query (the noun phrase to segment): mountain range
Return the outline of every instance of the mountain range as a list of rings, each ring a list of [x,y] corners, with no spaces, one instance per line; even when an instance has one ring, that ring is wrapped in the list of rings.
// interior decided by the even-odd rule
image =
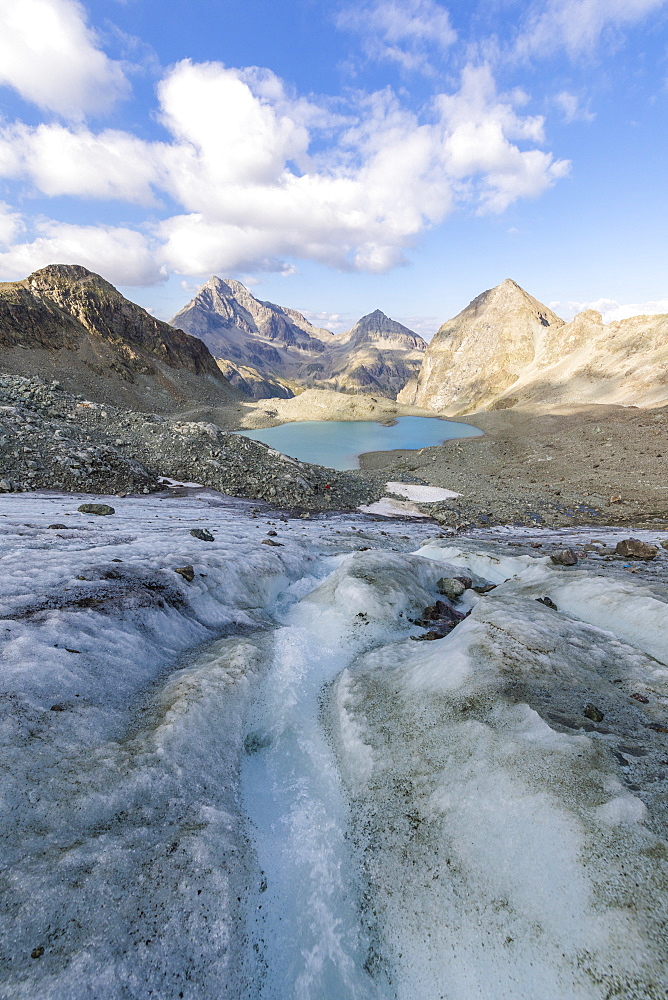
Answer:
[[[419,370],[426,344],[417,334],[376,310],[358,321],[352,329],[339,335],[313,325],[298,311],[259,300],[239,281],[212,276],[191,301],[172,318],[171,324],[201,338],[215,357],[231,383],[255,398],[278,396],[288,397],[301,388],[314,387],[349,392],[372,392],[393,398]]]
[[[476,297],[462,312],[442,325],[429,345],[413,332],[377,310],[361,318],[348,332],[337,335],[313,325],[298,311],[256,299],[240,282],[212,277],[172,322],[186,328],[186,332],[159,320],[124,297],[108,281],[78,265],[53,265],[40,269],[21,281],[0,283],[0,368],[9,374],[34,375],[59,380],[65,389],[99,402],[156,413],[207,412],[252,398],[290,398],[308,388],[382,396],[419,409],[452,416],[481,410],[517,407],[552,407],[602,403],[652,407],[668,403],[668,315],[638,316],[604,325],[600,312],[586,310],[567,323],[510,279]]]

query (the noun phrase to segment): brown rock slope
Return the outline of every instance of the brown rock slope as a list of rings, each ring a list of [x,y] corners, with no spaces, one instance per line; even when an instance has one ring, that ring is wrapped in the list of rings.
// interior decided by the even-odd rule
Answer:
[[[427,349],[418,379],[407,385],[398,401],[453,415],[488,409],[499,409],[517,406],[544,407],[586,404],[662,405],[668,401],[668,316],[640,316],[604,325],[600,313],[588,310],[566,323],[509,279],[475,299],[465,310],[442,326]]]
[[[144,411],[173,412],[199,405],[220,405],[240,397],[224,377],[203,342],[154,318],[142,308],[128,300],[103,278],[78,265],[49,265],[21,281],[0,283],[0,369],[8,373],[56,379],[68,390],[96,401]]]
[[[668,315],[638,316],[604,325],[600,313],[590,310],[576,316],[572,322],[563,326],[560,331],[562,344],[555,345],[551,352],[545,349],[496,402],[497,407],[511,405],[550,407],[558,405],[599,403],[654,407],[668,403]]]
[[[427,349],[417,383],[409,383],[399,396],[399,401],[448,413],[463,413],[489,406],[516,381],[520,374],[535,358],[537,345],[547,332],[551,335],[564,325],[563,320],[508,278],[502,284],[478,296],[456,317],[441,326]]]

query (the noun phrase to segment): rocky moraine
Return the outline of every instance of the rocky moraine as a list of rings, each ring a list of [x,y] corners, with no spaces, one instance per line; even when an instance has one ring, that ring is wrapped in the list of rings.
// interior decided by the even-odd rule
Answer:
[[[212,423],[187,421],[114,408],[66,393],[58,383],[3,374],[0,378],[0,491],[7,493],[42,489],[103,494],[152,492],[164,488],[161,477],[200,484],[231,495],[264,500],[283,507],[301,510],[348,510],[381,497],[385,481],[383,475],[355,471],[339,472],[287,458],[265,445],[225,431]]]

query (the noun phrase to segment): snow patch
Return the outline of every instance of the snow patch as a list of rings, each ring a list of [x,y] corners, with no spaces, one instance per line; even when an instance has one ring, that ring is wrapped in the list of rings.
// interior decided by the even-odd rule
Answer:
[[[441,488],[416,484],[410,484],[398,482],[388,482],[385,487],[390,493],[407,498],[409,500],[421,503],[433,503],[462,496],[462,494],[449,490]]]

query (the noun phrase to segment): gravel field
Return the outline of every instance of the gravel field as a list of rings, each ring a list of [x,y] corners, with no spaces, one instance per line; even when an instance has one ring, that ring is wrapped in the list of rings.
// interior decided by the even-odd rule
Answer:
[[[181,420],[123,410],[85,400],[64,391],[57,382],[4,375],[0,377],[0,491],[6,493],[47,489],[105,494],[153,492],[164,488],[159,477],[198,483],[230,495],[263,500],[282,507],[298,510],[348,510],[377,499],[383,494],[384,478],[375,473],[339,472],[287,458],[267,446],[229,433],[212,423]]]
[[[362,456],[361,465],[366,471],[383,472],[385,479],[406,479],[408,474],[432,485],[462,493],[461,498],[428,507],[441,523],[453,527],[511,524],[562,527],[579,524],[649,527],[668,525],[668,407],[653,409],[600,405],[572,408],[550,413],[531,410],[507,410],[482,412],[455,419],[473,424],[485,432],[483,437],[447,441],[444,445],[413,451],[376,452]]]
[[[418,450],[369,453],[361,457],[361,470],[341,472],[287,458],[264,444],[232,434],[217,423],[139,413],[92,402],[64,391],[59,383],[8,375],[0,375],[0,493],[45,489],[108,494],[153,492],[164,488],[160,477],[201,484],[226,494],[260,500],[292,511],[350,510],[381,498],[388,480],[437,486],[460,493],[460,497],[421,507],[443,525],[461,529],[505,524],[550,527],[600,524],[650,528],[668,525],[668,408],[648,409],[614,406],[581,407],[554,413],[514,410],[483,412],[461,419],[484,430],[483,437],[451,440],[442,445]]]

